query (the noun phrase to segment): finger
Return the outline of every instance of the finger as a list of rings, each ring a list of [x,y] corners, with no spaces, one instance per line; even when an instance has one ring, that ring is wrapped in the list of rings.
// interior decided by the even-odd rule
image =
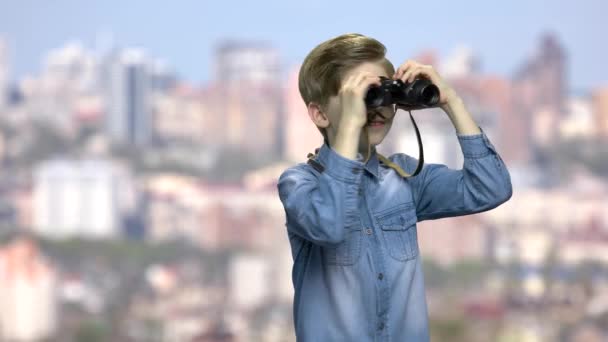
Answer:
[[[424,66],[423,68],[422,66],[418,72],[418,76],[421,76],[428,79],[429,80],[434,83],[437,83],[438,79],[438,75],[437,74],[431,66]]]
[[[379,76],[369,73],[365,73],[361,75],[362,77],[358,80],[357,84],[360,85],[369,85],[374,83],[379,84],[381,83],[381,80]]]
[[[371,74],[365,72],[363,73],[359,73],[351,75],[347,78],[343,86],[344,91],[345,90],[352,90],[357,88],[361,82],[362,79]]]
[[[352,88],[352,86],[355,81],[356,75],[352,75],[348,77],[344,80],[344,81],[342,85],[342,89],[347,89]]]
[[[400,65],[395,71],[392,78],[394,79],[398,79],[403,72],[403,69],[406,67],[407,61],[406,62]]]
[[[404,70],[406,67],[406,62],[398,67],[393,76],[393,79],[398,79],[403,74]]]
[[[358,86],[365,80],[373,76],[371,73],[367,72],[362,72],[357,74],[356,75],[352,85],[357,86]]]
[[[405,72],[413,65],[413,61],[411,60],[407,60],[405,63],[401,64],[397,70],[397,72],[395,73],[396,78],[400,78],[403,74]]]
[[[412,61],[413,60],[409,60],[407,61],[399,67],[394,76],[395,79],[398,78],[400,79],[403,74],[416,65],[416,62]]]
[[[366,92],[370,85],[370,84],[374,83],[379,85],[380,83],[379,77],[372,74],[368,72],[356,73],[358,74],[351,75],[345,79],[344,83],[340,91],[342,93],[352,93],[356,94],[361,95]]]
[[[404,83],[409,83],[418,76],[419,68],[410,68],[407,72],[403,74],[400,78]]]
[[[410,83],[414,81],[415,79],[419,77],[422,71],[421,68],[417,68],[411,72],[406,79],[408,83]]]

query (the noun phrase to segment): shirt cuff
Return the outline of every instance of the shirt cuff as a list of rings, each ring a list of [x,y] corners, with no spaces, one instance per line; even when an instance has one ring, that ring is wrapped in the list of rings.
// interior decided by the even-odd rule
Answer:
[[[456,134],[464,157],[467,158],[477,158],[484,157],[491,153],[497,153],[495,148],[491,142],[490,142],[482,128],[478,126],[481,132],[478,134],[468,135]]]
[[[333,177],[347,182],[356,183],[361,179],[365,165],[362,161],[352,160],[341,155],[330,147],[327,154],[325,162],[325,170]]]

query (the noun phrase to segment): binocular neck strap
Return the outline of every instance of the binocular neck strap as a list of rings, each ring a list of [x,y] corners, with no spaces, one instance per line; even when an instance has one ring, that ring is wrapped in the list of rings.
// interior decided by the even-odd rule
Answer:
[[[386,165],[391,168],[395,170],[402,178],[406,178],[415,176],[420,173],[423,167],[424,163],[423,145],[421,139],[420,133],[416,123],[410,111],[408,111],[411,120],[415,130],[419,149],[419,157],[417,166],[413,174],[410,174],[406,172],[398,165],[394,163],[387,158],[378,153],[377,155],[379,160]]]

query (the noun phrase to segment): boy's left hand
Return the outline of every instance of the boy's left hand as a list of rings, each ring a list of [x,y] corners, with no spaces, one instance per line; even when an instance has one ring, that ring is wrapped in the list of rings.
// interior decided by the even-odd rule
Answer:
[[[439,88],[440,96],[438,106],[446,111],[450,104],[460,99],[454,90],[442,79],[432,65],[425,65],[412,60],[406,60],[396,71],[392,78],[393,79],[400,79],[404,82],[408,83],[413,81],[418,78],[425,78],[429,80]],[[407,111],[409,109],[404,106],[397,106]]]

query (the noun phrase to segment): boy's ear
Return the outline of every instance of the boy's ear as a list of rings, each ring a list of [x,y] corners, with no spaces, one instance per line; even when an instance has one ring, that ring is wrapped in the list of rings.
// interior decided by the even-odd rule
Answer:
[[[310,102],[307,107],[308,111],[308,113],[311,119],[318,127],[325,128],[329,126],[329,122],[328,118],[326,114],[318,103],[312,102]]]

